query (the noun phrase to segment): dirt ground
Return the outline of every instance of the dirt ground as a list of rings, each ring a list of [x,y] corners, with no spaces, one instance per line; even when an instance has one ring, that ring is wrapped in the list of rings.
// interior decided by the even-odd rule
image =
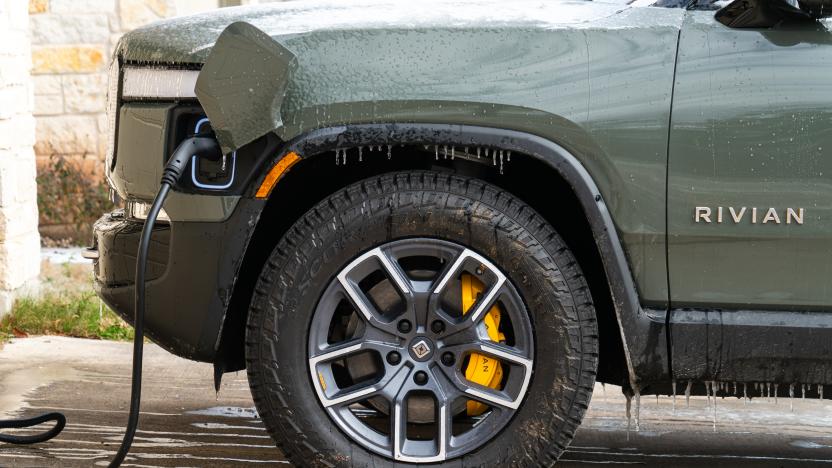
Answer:
[[[719,399],[715,407],[703,397],[692,398],[689,408],[682,397],[677,398],[675,411],[672,398],[642,397],[638,432],[633,419],[629,432],[621,388],[597,385],[589,413],[576,438],[557,466],[626,465],[687,467],[691,466],[796,467],[832,465],[832,403],[813,400],[755,399],[747,403],[737,399]],[[27,447],[0,445],[0,466],[29,467],[105,466],[121,439],[129,396],[131,344],[59,337],[40,337],[14,340],[0,352],[0,417],[32,415],[55,410],[66,413],[69,423],[61,436],[48,443]],[[134,449],[124,466],[186,466],[190,467],[275,466],[289,465],[264,431],[253,407],[244,373],[227,375],[218,396],[212,388],[212,366],[178,359],[154,345],[146,345],[143,411]]]

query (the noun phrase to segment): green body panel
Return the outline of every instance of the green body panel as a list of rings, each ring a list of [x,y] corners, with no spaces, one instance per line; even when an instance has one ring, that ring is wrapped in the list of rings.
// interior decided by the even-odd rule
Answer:
[[[282,121],[274,121],[274,131],[285,141],[317,128],[353,123],[409,122],[472,124],[528,132],[560,144],[574,154],[594,178],[610,209],[644,304],[660,307],[667,305],[665,191],[668,126],[677,40],[684,13],[681,9],[629,8],[588,2],[562,3],[495,2],[488,14],[500,20],[482,20],[477,13],[457,8],[446,15],[426,13],[413,5],[412,17],[358,24],[301,27],[306,7],[289,4],[252,9],[233,9],[220,13],[159,23],[125,35],[119,49],[126,63],[202,63],[220,32],[233,21],[247,21],[266,32],[297,57],[297,64],[282,102]],[[518,16],[516,9],[524,5],[528,11]],[[316,12],[337,16],[346,12]]]
[[[669,166],[669,261],[672,308],[687,307],[766,309],[830,309],[832,305],[832,165],[832,34],[826,29],[830,23],[810,23],[766,31],[730,29],[715,21],[711,12],[690,12],[681,35],[672,121]],[[694,222],[694,209],[698,206],[715,208],[725,206],[723,223]],[[786,223],[785,209],[805,209],[804,225]],[[728,206],[748,209],[741,223],[733,223]],[[776,208],[781,223],[762,223],[764,213],[771,207]],[[751,223],[751,207],[759,207],[758,224]]]

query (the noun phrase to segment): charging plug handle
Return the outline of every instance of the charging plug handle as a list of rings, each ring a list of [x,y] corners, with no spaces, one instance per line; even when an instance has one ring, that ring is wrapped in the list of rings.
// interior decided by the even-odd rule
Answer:
[[[165,168],[161,181],[162,185],[166,183],[174,187],[184,172],[186,167],[192,156],[213,161],[219,161],[222,157],[222,153],[216,139],[208,136],[197,135],[186,139],[181,142],[169,159]]]

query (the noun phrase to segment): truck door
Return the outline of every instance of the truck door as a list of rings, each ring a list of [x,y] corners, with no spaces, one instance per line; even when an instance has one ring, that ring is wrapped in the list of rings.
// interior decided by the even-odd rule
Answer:
[[[733,29],[714,20],[714,11],[690,11],[680,35],[669,144],[668,179],[668,263],[671,306],[671,336],[674,375],[681,378],[710,378],[732,375],[741,371],[727,369],[731,362],[746,359],[794,359],[800,352],[800,342],[791,350],[770,350],[800,335],[773,335],[775,342],[754,344],[779,326],[788,334],[798,315],[789,312],[832,312],[832,31],[832,21],[806,22],[767,29]],[[804,327],[821,327],[831,315],[811,315]]]

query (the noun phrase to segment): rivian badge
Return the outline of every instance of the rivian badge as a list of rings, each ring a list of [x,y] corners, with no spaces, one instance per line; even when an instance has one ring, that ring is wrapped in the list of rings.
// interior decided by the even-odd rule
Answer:
[[[430,345],[423,339],[418,341],[414,344],[411,347],[412,352],[417,359],[423,359],[430,354],[431,350]]]
[[[708,224],[714,223],[719,224],[725,223],[730,224],[792,224],[803,225],[805,212],[804,208],[791,208],[779,209],[775,208],[739,207],[728,206],[728,207],[719,206],[715,207],[697,206],[694,211],[694,222]]]

